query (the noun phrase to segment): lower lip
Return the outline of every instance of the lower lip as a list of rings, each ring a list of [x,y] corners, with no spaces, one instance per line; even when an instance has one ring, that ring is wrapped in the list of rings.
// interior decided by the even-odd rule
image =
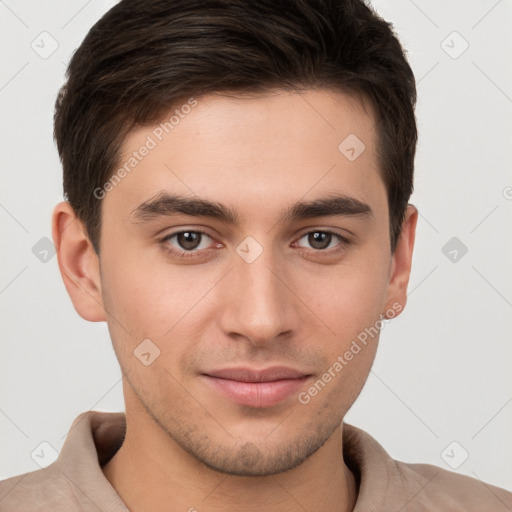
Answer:
[[[294,394],[298,394],[304,383],[308,378],[307,376],[295,379],[286,379],[274,381],[253,383],[251,382],[243,382],[209,376],[205,376],[208,382],[233,402],[242,405],[261,408],[274,406],[282,402]]]

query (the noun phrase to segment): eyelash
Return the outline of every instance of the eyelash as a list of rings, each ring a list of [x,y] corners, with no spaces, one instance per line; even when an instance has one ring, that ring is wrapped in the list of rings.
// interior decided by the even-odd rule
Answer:
[[[183,230],[174,232],[165,236],[159,241],[168,253],[175,257],[184,258],[190,258],[201,257],[203,251],[209,252],[215,250],[214,248],[190,251],[178,250],[168,244],[169,240],[183,233],[194,233],[206,236],[207,237],[212,238],[209,234],[204,231],[195,229],[197,230]],[[341,251],[350,244],[350,241],[345,237],[333,231],[317,229],[303,233],[298,240],[299,240],[310,234],[316,233],[320,233],[332,235],[340,240],[339,244],[333,248],[327,249],[310,249],[313,253],[333,255]]]

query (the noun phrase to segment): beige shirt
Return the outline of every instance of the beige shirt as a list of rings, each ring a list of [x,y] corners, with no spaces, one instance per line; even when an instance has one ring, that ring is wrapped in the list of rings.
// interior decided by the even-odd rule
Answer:
[[[75,419],[57,460],[46,468],[9,478],[0,482],[0,512],[32,512],[47,511],[128,512],[128,509],[102,472],[101,467],[112,457],[122,444],[126,429],[125,414],[87,411]],[[375,439],[362,430],[348,424],[343,424],[344,459],[355,475],[358,486],[358,495],[354,512],[383,512],[456,511],[501,512],[512,511],[512,493],[472,478],[448,471],[432,465],[404,463],[391,458]]]

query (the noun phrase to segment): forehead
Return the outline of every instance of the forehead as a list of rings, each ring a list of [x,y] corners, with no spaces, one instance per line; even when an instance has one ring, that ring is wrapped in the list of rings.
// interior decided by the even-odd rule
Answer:
[[[274,207],[335,192],[349,196],[366,203],[385,199],[385,189],[380,176],[376,152],[376,131],[372,111],[357,96],[326,90],[309,90],[300,92],[278,91],[250,97],[244,96],[213,94],[184,100],[165,115],[160,123],[139,128],[128,135],[123,144],[117,169],[124,169],[123,176],[106,195],[103,208],[123,211],[126,216],[140,204],[163,190],[183,196],[198,196],[227,204],[243,216],[245,209],[250,216],[257,210],[261,217],[272,214]]]

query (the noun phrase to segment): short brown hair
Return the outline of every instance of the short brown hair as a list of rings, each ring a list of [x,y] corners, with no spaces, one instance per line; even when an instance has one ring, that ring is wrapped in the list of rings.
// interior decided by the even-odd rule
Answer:
[[[54,134],[63,167],[64,195],[85,227],[94,249],[99,253],[101,221],[101,201],[92,193],[111,177],[119,161],[119,152],[126,135],[136,127],[159,122],[182,98],[220,91],[263,92],[278,88],[289,89],[326,87],[341,92],[354,92],[369,100],[375,113],[378,138],[378,156],[389,204],[391,250],[396,247],[407,204],[413,189],[413,172],[417,135],[415,115],[416,91],[414,76],[392,27],[361,0],[167,0],[123,0],[102,17],[91,29],[69,63],[65,84],[59,92],[55,107]]]

